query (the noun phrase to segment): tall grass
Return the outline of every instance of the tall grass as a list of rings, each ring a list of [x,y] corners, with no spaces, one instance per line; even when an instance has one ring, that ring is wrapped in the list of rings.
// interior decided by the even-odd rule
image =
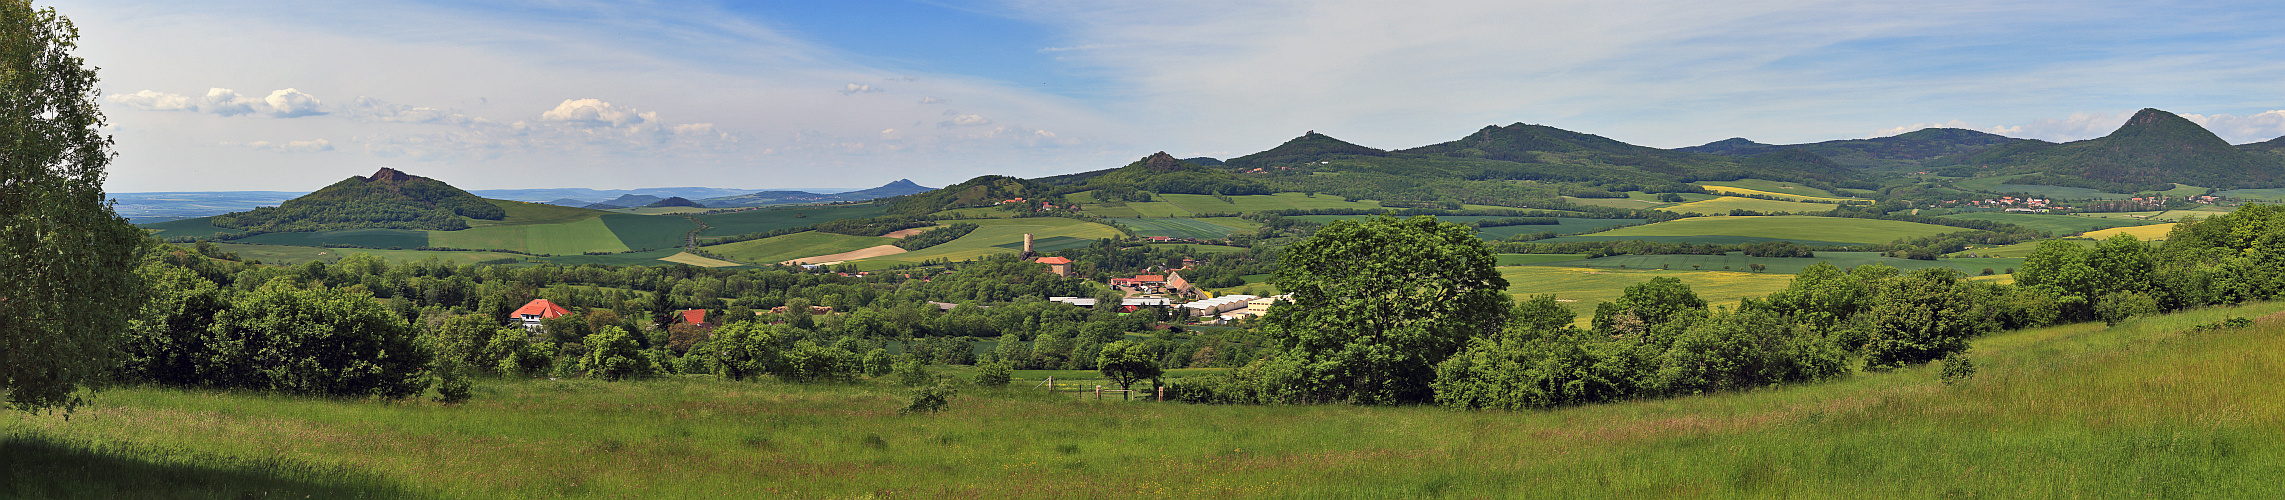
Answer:
[[[54,415],[11,415],[0,422],[7,443],[33,443],[58,462],[245,471],[199,491],[373,491],[375,496],[502,497],[1304,497],[1308,498],[1701,496],[1708,497],[2085,497],[2220,497],[2269,495],[2285,472],[2285,394],[2273,389],[2285,368],[2285,326],[2269,316],[2285,305],[2261,304],[2134,320],[2115,327],[2085,324],[2000,334],[1980,340],[1970,355],[1981,368],[1975,377],[1951,386],[1938,381],[1933,366],[1859,375],[1828,383],[1532,412],[1455,412],[1432,408],[1207,406],[1105,401],[1020,389],[965,388],[944,414],[899,416],[909,398],[903,388],[871,383],[809,385],[682,378],[623,383],[537,380],[488,380],[470,404],[384,403],[145,388],[110,391],[68,421]],[[189,478],[145,473],[114,480],[73,479],[66,466],[24,472],[8,466],[15,491],[162,491]],[[2186,333],[2191,327],[2235,316],[2266,318],[2253,328]]]

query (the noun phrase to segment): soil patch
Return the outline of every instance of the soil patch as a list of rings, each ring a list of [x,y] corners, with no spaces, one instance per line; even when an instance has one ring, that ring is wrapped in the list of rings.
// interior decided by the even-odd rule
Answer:
[[[813,264],[818,265],[834,265],[849,261],[904,253],[908,250],[892,245],[879,245],[853,251],[788,260],[780,263],[787,265]]]

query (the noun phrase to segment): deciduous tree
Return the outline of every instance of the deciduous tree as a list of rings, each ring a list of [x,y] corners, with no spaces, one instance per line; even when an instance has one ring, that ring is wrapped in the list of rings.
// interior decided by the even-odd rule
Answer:
[[[1494,270],[1495,260],[1471,228],[1425,216],[1402,219],[1381,216],[1368,219],[1336,221],[1289,249],[1282,258],[1275,284],[1292,295],[1290,304],[1272,309],[1265,319],[1267,332],[1282,344],[1281,364],[1297,367],[1300,386],[1277,388],[1299,398],[1343,400],[1366,404],[1418,403],[1431,400],[1435,366],[1474,337],[1496,334],[1506,321],[1510,302],[1506,294],[1507,282]]]

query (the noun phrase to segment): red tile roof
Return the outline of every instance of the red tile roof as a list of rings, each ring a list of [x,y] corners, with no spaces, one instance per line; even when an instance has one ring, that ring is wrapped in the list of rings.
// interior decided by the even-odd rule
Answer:
[[[681,322],[689,324],[702,324],[705,320],[706,310],[700,309],[694,309],[677,312]]]
[[[1073,261],[1063,257],[1055,256],[1057,257],[1042,257],[1035,260],[1035,262],[1045,264],[1068,264]]]
[[[544,299],[535,299],[511,313],[511,317],[519,318],[526,315],[536,315],[543,319],[559,317],[570,314],[569,310]]]
[[[1137,275],[1134,279],[1134,281],[1143,282],[1164,282],[1165,280],[1164,276],[1160,275]]]

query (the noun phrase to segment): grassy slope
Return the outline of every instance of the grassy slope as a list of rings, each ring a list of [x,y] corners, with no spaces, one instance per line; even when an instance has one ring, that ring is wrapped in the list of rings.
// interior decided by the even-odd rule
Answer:
[[[2177,224],[2157,224],[2140,226],[2115,228],[2088,232],[2085,236],[2089,238],[2100,240],[2109,238],[2117,234],[2129,234],[2145,241],[2166,239],[2168,235]]]
[[[430,231],[431,246],[474,249],[503,249],[555,255],[575,255],[587,252],[623,252],[629,249],[612,230],[602,216],[567,223],[489,226],[457,231]]]
[[[144,224],[138,226],[149,230],[153,230],[158,236],[165,237],[190,236],[195,237],[210,237],[216,233],[235,232],[232,230],[216,227],[211,224],[212,216],[156,223]]]
[[[2057,236],[2064,236],[2099,229],[2147,224],[2149,222],[2127,219],[2110,219],[2064,215],[2051,215],[1995,212],[1977,212],[1941,216],[1947,218],[1998,222],[2012,224],[2040,231],[2045,231]]]
[[[372,254],[394,262],[414,261],[434,257],[442,258],[454,264],[472,264],[483,261],[507,258],[523,258],[523,255],[493,252],[467,252],[332,248],[300,246],[265,245],[230,243],[216,243],[217,247],[226,252],[237,252],[241,258],[258,259],[267,264],[281,264],[296,265],[311,261],[334,262],[349,254],[356,253]]]
[[[933,258],[946,258],[956,261],[972,259],[990,254],[1021,252],[1022,234],[1029,233],[1034,235],[1036,250],[1049,251],[1074,245],[1084,245],[1101,238],[1123,237],[1122,233],[1108,226],[1066,218],[1041,217],[1036,218],[979,220],[964,221],[982,226],[973,232],[956,240],[918,251],[867,260],[909,263],[914,263]]]
[[[721,254],[744,262],[773,263],[792,259],[845,252],[886,244],[893,244],[896,240],[888,238],[846,235],[810,231],[761,239],[704,247],[706,251]]]
[[[1659,207],[1658,210],[1680,213],[1727,214],[1733,210],[1740,209],[1762,212],[1828,212],[1834,209],[1837,205],[1725,196],[1709,200]]]
[[[1818,198],[1844,198],[1836,194],[1822,189],[1806,186],[1797,183],[1748,178],[1730,181],[1701,181],[1693,183],[1702,186],[1726,187],[1765,192],[1777,195],[1783,195]]]
[[[1793,276],[1770,273],[1763,273],[1642,269],[1609,269],[1564,266],[1565,262],[1552,264],[1503,267],[1497,269],[1510,284],[1508,292],[1520,299],[1533,295],[1553,294],[1580,315],[1581,322],[1591,316],[1598,302],[1616,300],[1625,288],[1657,277],[1674,277],[1689,285],[1697,295],[1711,305],[1735,306],[1741,298],[1763,296],[1786,287]]]
[[[328,244],[344,244],[377,248],[394,248],[411,249],[432,245],[431,231],[392,229],[353,229],[334,231],[277,233],[266,233],[232,241],[254,244],[303,246],[316,247]],[[485,247],[492,248],[519,249],[507,247]]]
[[[1693,236],[1738,236],[1766,238],[1865,243],[1885,243],[1896,239],[1963,231],[1959,228],[1899,221],[1802,216],[1770,216],[1744,217],[1712,216],[1682,219],[1653,224],[1620,228],[1591,235],[1608,238],[1646,236],[1684,237]]]
[[[1239,230],[1235,228],[1201,220],[1172,218],[1120,218],[1111,220],[1134,229],[1138,236],[1159,236],[1206,239],[1219,239]]]
[[[2272,303],[2135,320],[2114,328],[2083,324],[1999,334],[1976,340],[1977,377],[1958,386],[1940,384],[1933,365],[1760,391],[1523,412],[1454,412],[1428,407],[1224,406],[1102,402],[1024,390],[966,389],[943,415],[900,416],[904,391],[878,383],[805,385],[689,379],[618,383],[577,380],[484,380],[469,404],[382,403],[145,388],[108,390],[67,423],[60,415],[12,413],[0,417],[9,457],[33,457],[1,471],[0,483],[19,496],[85,495],[130,497],[345,496],[343,490],[404,490],[437,497],[1287,497],[2178,497],[2255,497],[2271,494],[2285,463],[2285,395],[2268,382],[2285,376],[2285,327],[2270,319],[2253,329],[2185,335],[2186,328],[2232,316],[2263,317],[2282,308]]]
[[[885,206],[873,204],[858,205],[802,206],[772,208],[696,216],[712,228],[702,232],[701,236],[722,236],[757,233],[789,228],[807,226],[834,220],[880,216],[885,212]]]
[[[487,199],[490,203],[503,209],[507,215],[504,219],[497,221],[477,219],[466,219],[470,226],[474,227],[571,223],[600,216],[608,212],[598,210],[505,200]]]
[[[1767,266],[1767,274],[1795,274],[1802,269],[1820,262],[1826,262],[1843,269],[1861,265],[1878,264],[1909,270],[1931,267],[1949,267],[1974,275],[1987,268],[2000,271],[2021,266],[2022,258],[1968,258],[1929,260],[1917,260],[1883,257],[1874,252],[1818,252],[1815,258],[1747,257],[1737,251],[1727,255],[1627,255],[1581,260],[1560,261],[1546,265],[1572,267],[1591,267],[1605,270],[1620,269],[1657,269],[1663,265],[1672,270],[1747,271],[1751,264],[1759,263]],[[1693,270],[1692,265],[1701,266]]]
[[[1154,218],[1187,217],[1199,213],[1247,213],[1269,210],[1335,208],[1376,209],[1382,208],[1376,203],[1367,201],[1350,201],[1338,196],[1321,194],[1312,197],[1298,192],[1288,192],[1265,195],[1230,196],[1232,202],[1224,202],[1210,195],[1165,194],[1155,196],[1151,202],[1128,202],[1121,206],[1110,206],[1093,202],[1092,191],[1066,195],[1066,199],[1081,204],[1085,213],[1106,217],[1131,218]]]
[[[679,252],[671,255],[657,259],[664,262],[678,264],[685,264],[703,267],[726,267],[739,266],[744,264],[711,258],[686,252]]]
[[[699,228],[686,217],[675,215],[653,215],[607,214],[599,218],[626,249],[642,250],[647,249],[665,249],[683,246],[689,232]]]

